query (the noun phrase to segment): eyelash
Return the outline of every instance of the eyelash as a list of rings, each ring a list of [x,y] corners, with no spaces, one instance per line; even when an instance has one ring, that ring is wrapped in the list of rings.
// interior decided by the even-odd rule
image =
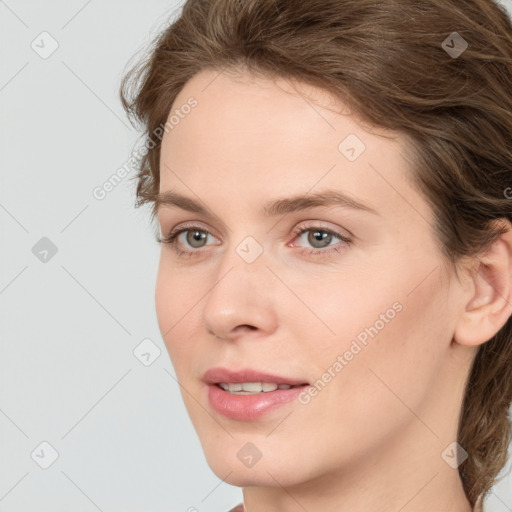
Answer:
[[[323,249],[313,249],[301,248],[300,253],[309,256],[327,256],[333,254],[334,252],[339,253],[343,250],[343,245],[351,245],[351,240],[340,233],[331,229],[315,226],[304,226],[296,229],[294,232],[295,237],[299,237],[304,233],[311,231],[320,231],[339,238],[343,243],[332,246],[328,246]],[[189,231],[198,231],[202,233],[211,234],[210,232],[198,226],[191,225],[185,226],[171,232],[167,237],[163,238],[157,237],[157,242],[171,245],[178,256],[190,257],[194,257],[203,252],[199,249],[191,250],[186,250],[180,249],[177,243],[177,238],[181,233]]]

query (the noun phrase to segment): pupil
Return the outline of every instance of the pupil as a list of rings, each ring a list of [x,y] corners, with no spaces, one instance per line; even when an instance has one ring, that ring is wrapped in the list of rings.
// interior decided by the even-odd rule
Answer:
[[[197,231],[191,232],[189,232],[188,237],[188,241],[192,247],[200,247],[200,243],[206,236],[206,234],[200,231],[195,230]],[[199,242],[199,244],[196,243]]]
[[[311,232],[309,242],[315,247],[315,243],[324,240],[324,242],[327,237],[328,241],[327,239],[328,243],[331,240],[329,240],[332,235],[328,233],[323,231],[318,230],[314,232]],[[326,245],[320,245],[320,247],[324,247]]]

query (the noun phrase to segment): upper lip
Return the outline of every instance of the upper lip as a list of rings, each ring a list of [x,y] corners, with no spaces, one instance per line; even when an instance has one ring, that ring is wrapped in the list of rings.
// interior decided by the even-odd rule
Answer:
[[[307,384],[306,380],[301,380],[277,375],[250,369],[233,370],[220,367],[214,367],[206,371],[203,376],[203,381],[208,384],[229,383],[243,383],[256,382],[295,385]]]

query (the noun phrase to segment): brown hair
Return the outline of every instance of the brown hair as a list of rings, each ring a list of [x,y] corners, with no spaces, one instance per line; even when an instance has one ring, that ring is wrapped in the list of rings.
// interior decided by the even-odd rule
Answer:
[[[192,76],[202,69],[247,69],[262,76],[291,78],[330,91],[368,123],[406,135],[412,157],[411,177],[434,211],[436,235],[446,260],[455,265],[464,257],[475,257],[506,230],[495,221],[502,218],[512,220],[511,196],[505,192],[512,182],[512,24],[504,8],[490,0],[219,0],[187,0],[179,16],[153,41],[147,56],[129,70],[121,82],[121,101],[130,119],[144,124],[143,136],[154,145],[140,161],[137,176],[137,207],[154,201],[159,189],[160,127],[164,126],[176,96]],[[458,470],[471,506],[488,493],[506,462],[511,433],[509,409],[512,399],[512,325],[510,317],[500,331],[479,349],[469,375],[458,428],[458,442],[469,454]],[[469,46],[458,56],[449,49],[464,49],[464,40]]]

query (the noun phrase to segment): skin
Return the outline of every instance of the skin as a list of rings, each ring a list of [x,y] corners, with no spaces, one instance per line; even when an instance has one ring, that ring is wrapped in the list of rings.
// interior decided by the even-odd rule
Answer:
[[[432,230],[433,215],[422,195],[410,183],[405,139],[367,126],[325,91],[281,79],[256,78],[243,69],[236,74],[203,69],[183,87],[171,111],[194,96],[199,104],[164,136],[162,143],[160,192],[172,190],[202,203],[218,217],[210,217],[166,205],[157,212],[162,237],[187,221],[209,233],[202,245],[181,234],[177,243],[181,250],[196,251],[193,257],[178,255],[171,244],[162,244],[155,299],[159,326],[179,381],[184,401],[212,471],[229,484],[242,487],[246,512],[345,511],[470,512],[458,474],[442,457],[443,450],[456,440],[457,424],[467,375],[478,346],[490,339],[505,323],[511,312],[510,300],[512,240],[505,234],[478,260],[468,261],[459,275],[444,260]],[[237,369],[249,367],[314,383],[349,349],[353,340],[397,302],[403,307],[307,404],[292,402],[255,421],[238,421],[220,416],[210,407],[202,374],[214,365]],[[261,210],[268,200],[330,189],[341,191],[376,210],[377,214],[339,206],[317,207],[268,219]],[[367,149],[352,163],[337,148],[348,134],[356,134]],[[248,235],[257,240],[264,252],[253,262],[247,264],[235,250]],[[261,452],[261,459],[250,468],[241,463],[236,453],[249,441]],[[351,239],[349,245],[335,236],[322,243],[312,237],[319,228],[330,228]],[[312,229],[299,237],[293,233],[298,225]]]

